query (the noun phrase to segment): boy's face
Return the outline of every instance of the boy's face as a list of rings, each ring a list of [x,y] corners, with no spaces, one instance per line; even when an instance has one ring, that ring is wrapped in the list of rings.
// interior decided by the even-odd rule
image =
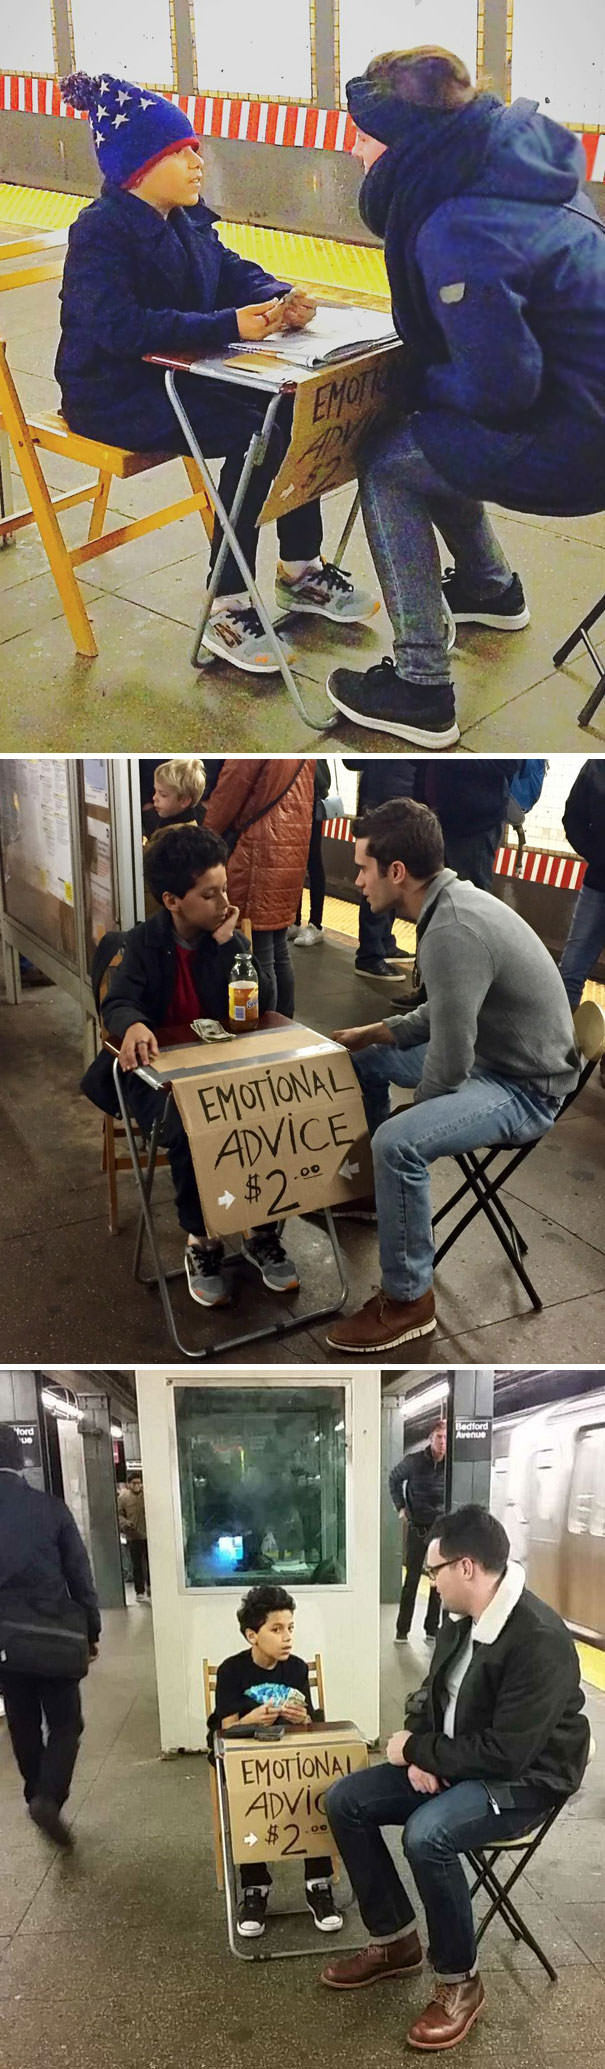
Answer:
[[[177,930],[187,939],[202,931],[214,932],[225,918],[229,909],[229,902],[227,894],[227,879],[225,866],[221,863],[207,870],[197,878],[193,886],[181,897],[169,892],[164,892],[162,901],[169,912]]]
[[[144,174],[132,190],[165,215],[174,207],[192,207],[199,200],[203,178],[204,165],[197,142],[186,142],[180,150],[170,153]]]
[[[285,1610],[270,1611],[265,1621],[258,1631],[248,1630],[244,1634],[248,1642],[261,1653],[271,1665],[276,1665],[288,1659],[292,1651],[294,1627],[294,1617],[292,1612]]]
[[[156,778],[154,783],[153,802],[156,811],[159,817],[164,818],[171,817],[183,810],[191,802],[190,798],[180,796],[175,787],[171,787]]]

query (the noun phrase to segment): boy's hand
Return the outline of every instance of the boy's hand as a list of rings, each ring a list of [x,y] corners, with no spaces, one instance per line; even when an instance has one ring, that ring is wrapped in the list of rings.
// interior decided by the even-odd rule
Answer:
[[[119,1053],[120,1067],[125,1071],[135,1070],[139,1064],[144,1065],[155,1062],[159,1055],[159,1046],[154,1033],[142,1021],[131,1025],[124,1036]]]
[[[240,340],[255,341],[261,340],[272,331],[281,330],[283,322],[283,300],[274,296],[270,301],[254,304],[235,311]]]
[[[223,918],[213,933],[213,938],[222,946],[230,941],[237,926],[239,918],[239,909],[236,905],[228,903]]]
[[[307,326],[313,319],[317,312],[317,303],[311,299],[303,289],[293,287],[282,302],[282,326],[284,330],[300,330]]]
[[[284,1702],[280,1707],[279,1715],[288,1723],[300,1727],[309,1725],[311,1721],[305,1703],[301,1700],[300,1706],[293,1701]]]
[[[278,1715],[277,1707],[269,1702],[257,1706],[238,1720],[243,1724],[267,1724],[275,1721]]]
[[[332,1039],[340,1044],[352,1054],[374,1044],[393,1044],[394,1038],[391,1029],[382,1022],[362,1027],[340,1030],[333,1032]]]

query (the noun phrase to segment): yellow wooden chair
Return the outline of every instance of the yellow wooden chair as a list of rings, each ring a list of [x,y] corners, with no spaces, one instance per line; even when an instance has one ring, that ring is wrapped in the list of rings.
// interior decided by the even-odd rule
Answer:
[[[224,1891],[224,1881],[218,1791],[214,1767],[209,1764],[209,1772],[216,1882],[217,1890]],[[318,1652],[308,1663],[308,1672],[311,1694],[316,1696],[318,1709],[325,1715],[325,1695],[322,1658]],[[202,1664],[205,1707],[207,1719],[215,1707],[217,1676],[218,1668],[204,1658]],[[338,1879],[340,1865],[333,1855],[334,1879]]]
[[[114,549],[198,511],[209,540],[213,532],[213,510],[196,463],[190,455],[181,455],[192,493],[139,519],[122,524],[108,532],[103,530],[112,479],[126,480],[166,463],[172,456],[162,452],[141,453],[73,434],[59,411],[24,411],[8,364],[5,340],[0,339],[0,432],[8,435],[29,501],[26,509],[0,516],[0,542],[32,523],[37,525],[77,652],[94,659],[98,649],[75,569]],[[62,276],[63,260],[52,260],[36,266],[15,267],[14,261],[65,242],[63,232],[50,232],[0,245],[0,291],[24,287]],[[52,496],[38,457],[39,450],[54,453],[96,471],[94,477],[78,489]],[[67,547],[56,514],[85,502],[93,503],[86,542],[73,550]],[[8,260],[9,270],[1,270]]]

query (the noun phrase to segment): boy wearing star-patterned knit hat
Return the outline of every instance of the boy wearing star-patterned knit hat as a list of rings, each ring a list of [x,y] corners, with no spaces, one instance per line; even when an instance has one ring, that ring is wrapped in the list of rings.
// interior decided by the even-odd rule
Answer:
[[[222,246],[214,226],[215,217],[200,197],[203,166],[199,143],[188,117],[175,101],[105,72],[97,78],[79,72],[62,81],[63,99],[88,115],[103,186],[100,197],[83,210],[70,230],[61,301],[61,339],[55,367],[66,421],[75,432],[140,451],[184,452],[188,450],[165,390],[162,367],[148,363],[150,355],[198,359],[205,352],[216,355],[240,340],[256,340],[279,330],[305,327],[316,311],[308,296]],[[287,514],[277,525],[281,556],[276,583],[278,610],[299,611],[353,624],[374,614],[379,604],[338,569],[321,561],[322,520],[318,501]],[[223,503],[230,510],[251,436],[263,424],[265,398],[218,382],[205,383],[185,373],[181,377],[188,416],[206,457],[225,457],[219,485]],[[261,674],[278,670],[258,616],[243,591],[237,561],[227,553],[203,644],[235,667]],[[238,538],[248,565],[254,573],[258,539],[257,518],[288,441],[291,417],[286,404],[263,465],[255,468],[237,523]],[[213,566],[222,536],[216,525],[210,557]]]

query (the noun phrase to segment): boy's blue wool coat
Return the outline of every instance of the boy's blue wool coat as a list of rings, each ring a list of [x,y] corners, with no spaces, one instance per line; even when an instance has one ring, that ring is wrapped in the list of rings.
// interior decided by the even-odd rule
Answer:
[[[222,246],[214,227],[215,215],[202,201],[190,209],[175,208],[166,219],[134,193],[106,184],[100,197],[81,212],[70,231],[61,300],[62,333],[55,366],[65,416],[72,430],[140,450],[176,446],[175,419],[165,394],[163,370],[144,363],[145,353],[178,353],[198,355],[207,350],[219,351],[239,338],[235,310],[285,291],[287,285]]]

